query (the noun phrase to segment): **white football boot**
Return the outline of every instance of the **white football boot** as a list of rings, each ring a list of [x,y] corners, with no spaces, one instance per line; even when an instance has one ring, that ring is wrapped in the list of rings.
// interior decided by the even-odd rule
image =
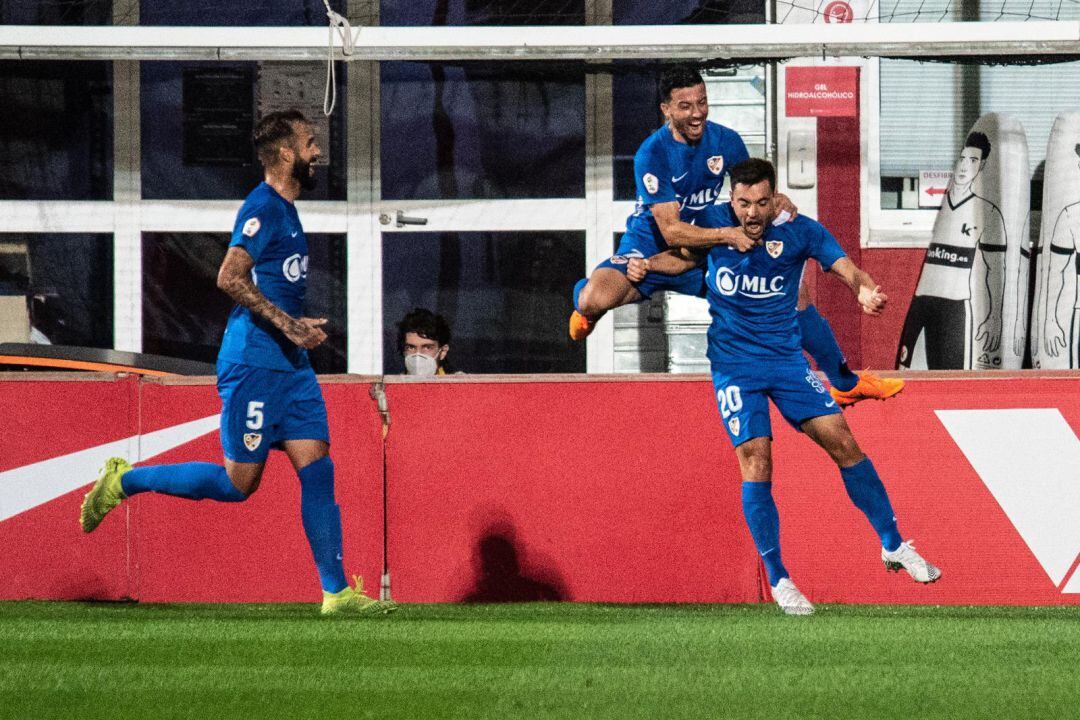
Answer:
[[[890,552],[882,548],[881,558],[886,568],[890,571],[896,572],[903,569],[916,581],[922,583],[932,583],[938,580],[941,575],[940,569],[931,564],[916,552],[912,541],[902,542],[897,550]]]
[[[814,613],[814,606],[798,589],[789,578],[782,578],[771,590],[774,599],[786,615],[810,615]]]

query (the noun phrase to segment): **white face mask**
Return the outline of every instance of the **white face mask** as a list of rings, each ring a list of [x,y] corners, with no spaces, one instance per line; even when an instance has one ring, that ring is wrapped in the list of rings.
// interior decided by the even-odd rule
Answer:
[[[437,362],[435,358],[421,353],[405,355],[404,360],[407,375],[424,376],[435,376],[437,372]]]

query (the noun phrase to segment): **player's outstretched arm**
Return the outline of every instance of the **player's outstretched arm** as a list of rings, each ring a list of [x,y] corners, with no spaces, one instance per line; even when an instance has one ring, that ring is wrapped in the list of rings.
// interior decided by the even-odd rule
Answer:
[[[700,257],[692,251],[681,248],[675,248],[653,256],[649,258],[631,258],[628,263],[626,276],[632,282],[641,282],[649,272],[667,275],[677,275],[694,268],[700,263]]]
[[[881,292],[881,289],[868,274],[859,268],[847,257],[842,257],[828,269],[838,277],[852,290],[865,313],[874,316],[880,315],[887,303],[887,296]]]
[[[653,204],[650,209],[665,240],[672,247],[699,249],[707,249],[720,245],[728,245],[741,252],[746,252],[755,246],[756,242],[748,237],[739,227],[704,228],[681,221],[679,214],[679,204],[675,202]]]
[[[251,274],[255,262],[243,248],[234,246],[229,248],[220,268],[216,285],[238,304],[248,308],[253,312],[271,323],[296,345],[309,349],[315,348],[328,338],[321,328],[328,321],[323,318],[293,318],[269,301],[252,281]]]

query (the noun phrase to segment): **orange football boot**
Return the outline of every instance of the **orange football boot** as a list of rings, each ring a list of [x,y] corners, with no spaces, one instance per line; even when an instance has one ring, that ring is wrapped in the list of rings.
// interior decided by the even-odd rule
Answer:
[[[575,341],[580,341],[585,339],[592,332],[595,327],[595,320],[591,320],[587,317],[575,310],[572,313],[569,320],[569,334],[571,339]]]
[[[855,387],[848,391],[840,391],[833,387],[829,389],[834,400],[842,407],[848,407],[862,400],[869,399],[885,400],[901,392],[905,384],[903,380],[898,378],[881,378],[867,371],[857,373],[859,380]]]

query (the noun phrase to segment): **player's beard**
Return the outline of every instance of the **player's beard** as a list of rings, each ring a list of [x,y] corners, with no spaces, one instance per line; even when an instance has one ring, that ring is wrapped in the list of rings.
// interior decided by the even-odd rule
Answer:
[[[672,125],[675,131],[690,145],[696,145],[702,138],[704,134],[704,120],[697,129],[699,134],[691,138],[692,131],[690,127],[689,120],[679,121],[672,119]]]
[[[312,163],[298,158],[294,162],[292,170],[292,175],[299,183],[303,190],[310,191],[314,189],[317,185],[317,179],[312,170]]]

